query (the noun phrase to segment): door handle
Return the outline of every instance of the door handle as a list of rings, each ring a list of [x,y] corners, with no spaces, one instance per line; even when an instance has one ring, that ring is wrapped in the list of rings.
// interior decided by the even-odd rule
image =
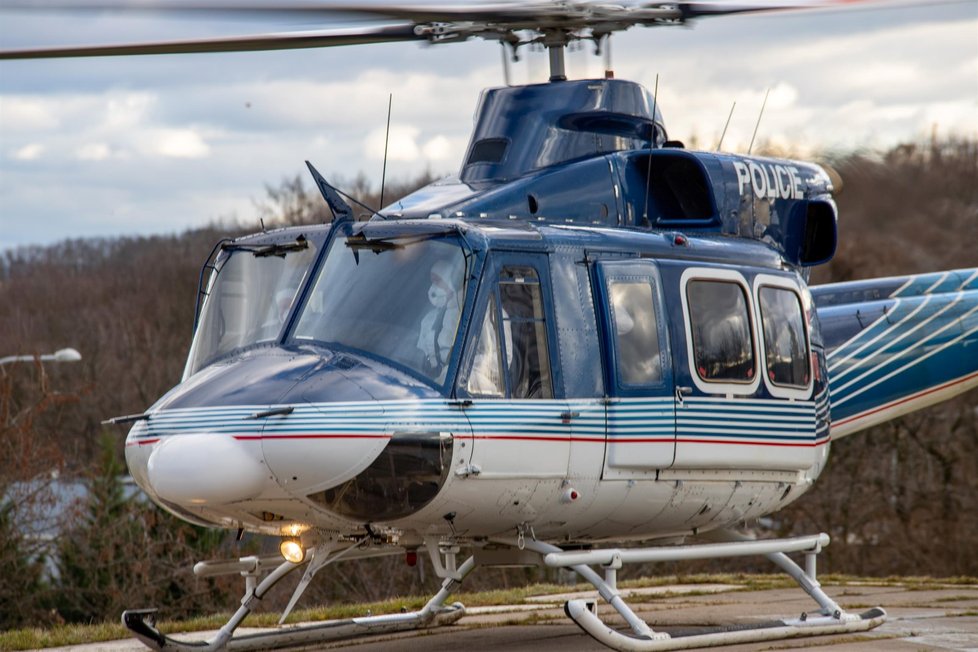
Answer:
[[[692,387],[686,386],[677,386],[675,390],[675,395],[677,403],[681,405],[684,403],[684,397],[690,395],[693,391]]]
[[[561,413],[560,418],[561,416],[562,423],[569,424],[571,420],[580,416],[580,413],[576,411],[566,411]]]

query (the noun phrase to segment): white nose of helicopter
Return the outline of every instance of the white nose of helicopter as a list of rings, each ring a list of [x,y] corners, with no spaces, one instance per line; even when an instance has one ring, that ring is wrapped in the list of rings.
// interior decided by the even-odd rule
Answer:
[[[255,498],[262,492],[270,475],[263,462],[259,443],[238,440],[217,434],[189,434],[169,438],[155,447],[147,462],[147,479],[152,489],[160,498],[177,504],[210,505],[227,504]]]

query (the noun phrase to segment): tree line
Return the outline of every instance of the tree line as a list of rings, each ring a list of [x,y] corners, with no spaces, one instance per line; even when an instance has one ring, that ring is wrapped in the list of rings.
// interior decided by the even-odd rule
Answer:
[[[250,554],[261,545],[256,539],[235,540],[232,532],[208,531],[180,522],[143,499],[127,495],[121,482],[124,429],[101,424],[107,417],[141,412],[180,379],[190,342],[200,266],[218,239],[273,226],[328,221],[331,216],[318,194],[297,176],[270,188],[252,224],[225,223],[165,236],[80,239],[7,251],[0,258],[0,356],[18,353],[42,354],[70,345],[82,352],[83,360],[72,364],[19,363],[0,367],[0,578],[0,629],[44,622],[116,620],[124,607],[167,606],[169,616],[233,607],[238,581],[195,580],[189,568],[198,559]],[[813,490],[776,516],[769,527],[782,536],[828,530],[835,542],[822,554],[821,570],[874,575],[978,575],[978,467],[978,391],[834,443],[829,465]],[[835,260],[813,271],[813,284],[978,266],[978,140],[947,140],[898,146],[882,154],[850,153],[833,157],[832,166],[841,173],[839,248]],[[319,576],[304,600],[369,600],[430,591],[437,585],[432,573],[406,568],[400,559],[362,562]],[[539,569],[474,574],[469,587],[496,587],[545,578]],[[762,561],[741,560],[647,568],[653,573],[716,569],[770,570]],[[72,508],[51,516],[57,486],[67,478],[82,483],[86,490]],[[363,176],[343,185],[367,206],[377,206],[379,192]],[[397,197],[432,180],[427,174],[385,190],[385,197]],[[46,514],[61,521],[53,525],[29,514]],[[283,596],[265,602],[278,607],[289,591],[280,586]]]

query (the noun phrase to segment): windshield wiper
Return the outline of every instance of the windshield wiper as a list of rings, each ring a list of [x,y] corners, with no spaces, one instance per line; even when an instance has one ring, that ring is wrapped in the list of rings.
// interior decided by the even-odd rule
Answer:
[[[229,243],[222,246],[223,251],[247,251],[252,253],[256,258],[273,256],[284,257],[289,253],[300,251],[307,249],[309,245],[307,240],[304,235],[299,235],[295,241],[284,243],[262,244]]]
[[[368,239],[361,233],[347,238],[345,243],[347,247],[354,250],[354,252],[364,249],[368,249],[375,253],[404,248],[406,244],[395,243],[383,238],[375,239]]]
[[[362,232],[348,237],[345,245],[353,250],[368,249],[376,253],[389,250],[402,249],[408,246],[429,240],[443,237],[450,234],[461,235],[461,231],[453,226],[443,231],[418,234],[410,234],[388,235],[369,238]]]

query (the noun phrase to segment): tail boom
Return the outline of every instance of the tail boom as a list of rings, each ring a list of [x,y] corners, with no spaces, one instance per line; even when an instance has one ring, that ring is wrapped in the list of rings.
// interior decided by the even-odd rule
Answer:
[[[939,273],[832,284],[812,288],[827,351],[832,422],[831,436],[836,439],[943,401],[978,386],[978,269],[965,269]]]

